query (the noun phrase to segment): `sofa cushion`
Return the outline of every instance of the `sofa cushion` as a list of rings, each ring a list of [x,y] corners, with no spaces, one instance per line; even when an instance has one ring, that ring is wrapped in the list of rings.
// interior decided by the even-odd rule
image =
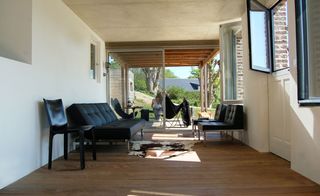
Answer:
[[[97,108],[98,108],[102,115],[105,119],[106,121],[104,122],[108,123],[118,120],[117,116],[116,115],[109,105],[110,104],[104,103],[99,103],[95,104]]]
[[[108,124],[101,126],[96,127],[95,130],[95,135],[97,139],[129,139],[143,128],[145,123],[145,120],[137,119],[119,119],[121,120],[114,121]],[[90,138],[90,134],[86,135]]]

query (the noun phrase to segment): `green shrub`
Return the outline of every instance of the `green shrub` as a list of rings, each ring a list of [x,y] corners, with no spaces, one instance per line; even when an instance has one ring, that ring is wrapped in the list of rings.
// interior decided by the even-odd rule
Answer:
[[[200,93],[199,91],[193,92],[189,92],[184,90],[183,88],[174,86],[175,87],[170,87],[167,91],[168,95],[169,93],[169,98],[172,99],[173,102],[179,104],[183,101],[183,98],[187,98],[186,99],[190,104],[192,106],[197,106],[198,108],[200,101]]]

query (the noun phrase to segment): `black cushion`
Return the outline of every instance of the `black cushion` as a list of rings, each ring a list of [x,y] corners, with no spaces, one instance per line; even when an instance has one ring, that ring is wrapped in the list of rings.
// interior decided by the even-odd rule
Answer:
[[[137,119],[122,119],[115,121],[103,126],[96,127],[95,132],[95,134],[96,138],[101,139],[129,139],[144,127],[145,120]],[[88,133],[88,137],[90,137],[89,135]]]

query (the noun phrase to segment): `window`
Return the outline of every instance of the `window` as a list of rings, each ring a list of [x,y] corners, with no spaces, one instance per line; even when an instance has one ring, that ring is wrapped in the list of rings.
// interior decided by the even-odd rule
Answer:
[[[95,40],[91,40],[90,47],[90,67],[89,72],[90,78],[95,80],[100,83],[101,81],[101,72],[102,74],[101,66],[99,66],[103,63],[101,63],[100,52],[100,46],[101,46],[99,41]]]
[[[269,10],[257,1],[253,0],[248,0],[248,16],[249,36],[249,40],[250,62],[250,68],[254,70],[265,72],[271,72],[271,55],[270,48],[271,50],[270,43],[270,14]]]
[[[289,53],[288,49],[289,47],[288,42],[289,44],[288,37],[288,30],[287,9],[287,0],[282,0],[275,4],[271,9],[272,32],[273,56],[273,71],[276,71],[284,69],[289,68]]]
[[[220,30],[221,48],[221,60],[223,71],[223,97],[222,95],[224,101],[228,101],[243,100],[243,44],[242,37],[241,22],[235,22],[237,23],[226,24],[221,26]]]
[[[95,45],[91,43],[90,46],[90,75],[92,79],[96,79],[96,47]]]
[[[298,98],[301,105],[311,105],[320,104],[320,10],[320,0],[296,0],[296,12],[297,34],[297,52],[298,74]]]
[[[288,35],[287,7],[287,0],[281,0],[276,2],[271,8],[267,8],[256,0],[248,0],[248,15],[249,37],[250,63],[250,69],[269,73],[272,71],[278,71],[284,69],[289,68]]]

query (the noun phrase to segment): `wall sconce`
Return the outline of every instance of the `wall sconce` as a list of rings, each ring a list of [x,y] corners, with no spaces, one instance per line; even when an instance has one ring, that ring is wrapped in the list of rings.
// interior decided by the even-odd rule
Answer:
[[[104,71],[103,76],[105,76],[106,77],[109,72],[110,66],[111,64],[109,62],[105,62],[105,67],[104,65],[105,69],[105,73]]]

